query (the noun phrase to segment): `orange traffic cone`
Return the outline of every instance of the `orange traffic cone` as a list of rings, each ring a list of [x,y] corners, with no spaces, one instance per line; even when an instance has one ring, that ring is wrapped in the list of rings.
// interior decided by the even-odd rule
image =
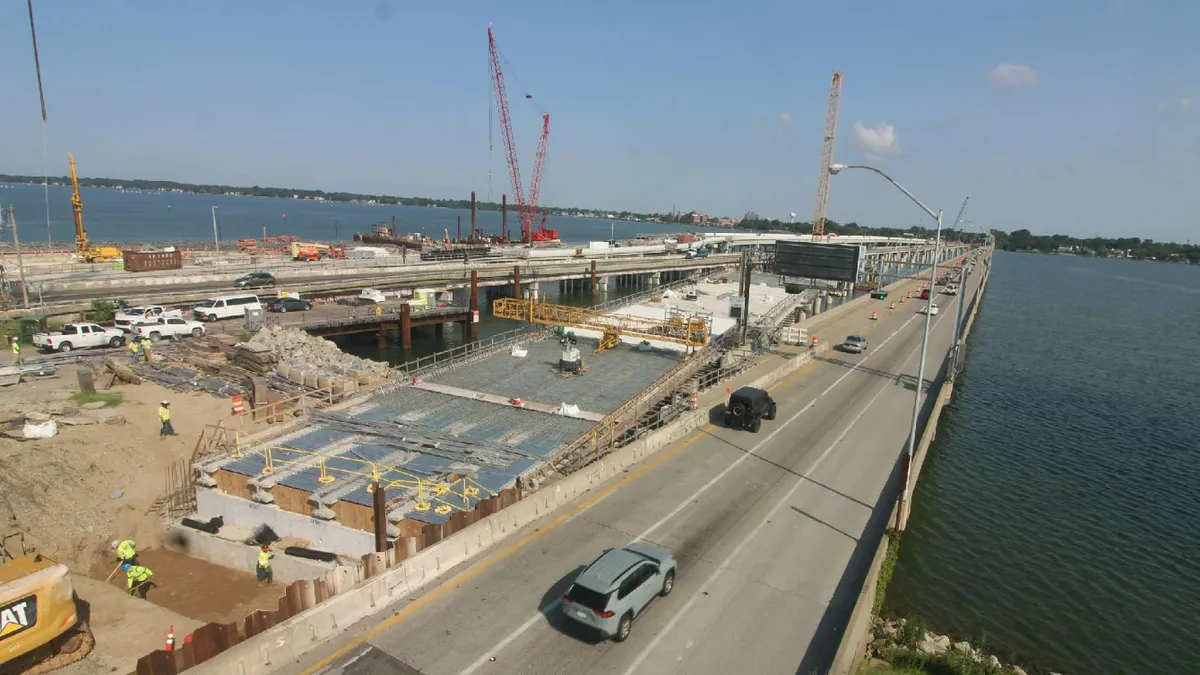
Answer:
[[[890,309],[894,310],[896,307],[896,302],[894,301],[892,301],[890,307]]]
[[[873,320],[877,320],[877,311],[872,311],[871,319]]]
[[[169,628],[168,635],[166,640],[165,651],[168,652],[172,652],[174,648],[174,644],[175,640],[173,629],[173,624]]]
[[[815,349],[818,345],[818,338],[815,334],[811,339],[811,348]]]
[[[232,415],[246,414],[246,408],[240,395],[234,395],[232,398]]]

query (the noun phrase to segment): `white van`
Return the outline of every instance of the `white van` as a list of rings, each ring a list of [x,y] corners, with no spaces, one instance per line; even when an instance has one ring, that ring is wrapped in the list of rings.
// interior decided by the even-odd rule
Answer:
[[[247,308],[262,310],[262,305],[257,295],[235,295],[214,297],[193,308],[194,318],[200,321],[215,321],[219,319],[234,318],[242,318]]]

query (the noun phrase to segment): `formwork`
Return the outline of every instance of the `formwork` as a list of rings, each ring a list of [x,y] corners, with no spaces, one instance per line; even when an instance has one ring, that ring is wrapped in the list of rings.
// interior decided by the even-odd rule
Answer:
[[[362,554],[373,536],[373,484],[385,487],[389,538],[414,538],[410,553],[443,538],[455,520],[474,522],[481,501],[494,498],[593,427],[594,421],[403,385],[342,413],[318,412],[301,428],[267,442],[239,448],[236,453],[201,462],[201,485],[216,491],[199,490],[197,500],[201,518],[222,513],[227,521],[264,520],[283,535],[322,541],[338,553]],[[585,373],[568,377],[556,371],[562,348],[557,339],[524,343],[525,357],[506,352],[433,377],[427,381],[465,391],[558,406],[564,404],[605,416],[681,362],[677,354],[624,346],[584,358]],[[213,501],[218,493],[246,502],[247,509]],[[589,355],[588,340],[580,340],[580,351]],[[258,522],[239,522],[242,527],[254,528]],[[262,510],[272,504],[279,512]]]

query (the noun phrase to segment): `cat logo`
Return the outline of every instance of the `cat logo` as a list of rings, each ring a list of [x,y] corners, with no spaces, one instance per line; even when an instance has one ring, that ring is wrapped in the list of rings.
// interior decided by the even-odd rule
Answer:
[[[33,626],[37,621],[36,610],[36,596],[29,596],[16,602],[0,607],[0,639],[4,639],[21,632]]]

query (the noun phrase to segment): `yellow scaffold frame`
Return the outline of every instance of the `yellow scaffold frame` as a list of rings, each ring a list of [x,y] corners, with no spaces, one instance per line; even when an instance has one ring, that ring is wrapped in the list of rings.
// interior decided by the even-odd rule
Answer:
[[[598,331],[602,336],[597,353],[618,345],[622,336],[668,342],[694,348],[703,347],[709,340],[710,329],[709,322],[702,316],[684,314],[677,311],[664,319],[607,313],[591,309],[552,304],[524,298],[498,298],[493,303],[493,316],[544,325]]]
[[[447,515],[456,510],[466,512],[470,510],[470,498],[484,492],[491,496],[497,495],[468,476],[462,476],[462,492],[456,492],[444,482],[432,481],[393,466],[384,465],[361,458],[342,455],[327,456],[318,452],[262,443],[243,449],[239,433],[236,438],[235,458],[240,458],[249,452],[259,452],[263,458],[264,464],[260,474],[270,476],[281,466],[302,466],[319,469],[318,482],[325,485],[331,484],[339,477],[333,474],[342,474],[347,477],[367,480],[366,490],[372,494],[377,484],[385,489],[406,488],[416,493],[416,501],[412,509],[421,513],[432,509],[438,515]],[[326,465],[330,459],[362,465],[363,470],[346,469]],[[463,506],[458,506],[440,498],[448,494],[452,494],[462,499]],[[304,459],[282,459],[276,456],[276,451],[287,454],[300,455]],[[389,474],[399,474],[399,478],[388,478]],[[438,502],[436,507],[430,502]]]

